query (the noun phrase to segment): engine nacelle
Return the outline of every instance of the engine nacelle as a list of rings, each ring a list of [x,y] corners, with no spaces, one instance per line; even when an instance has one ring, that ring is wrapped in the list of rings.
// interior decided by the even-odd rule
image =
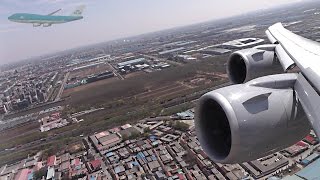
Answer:
[[[276,60],[275,51],[276,45],[263,45],[257,46],[253,48],[247,49],[242,50],[232,53],[227,63],[227,71],[230,81],[235,84],[240,84],[246,82],[255,78],[267,75],[273,74],[281,72],[281,67],[276,64],[281,64]]]
[[[48,27],[52,25],[53,24],[46,23],[42,25],[44,26],[42,27]]]
[[[33,23],[33,27],[37,27],[41,26],[41,23]]]
[[[196,113],[195,127],[197,135],[202,147],[207,154],[213,161],[221,163],[237,163],[251,161],[278,151],[290,146],[302,139],[310,132],[310,126],[303,110],[295,95],[293,88],[298,74],[281,74],[267,76],[253,80],[245,84],[240,84],[227,87],[210,92],[200,98]]]

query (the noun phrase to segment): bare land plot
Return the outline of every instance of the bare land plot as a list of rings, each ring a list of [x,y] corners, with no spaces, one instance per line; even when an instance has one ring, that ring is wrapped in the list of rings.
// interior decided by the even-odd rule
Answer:
[[[90,107],[95,105],[104,104],[115,100],[124,98],[133,97],[140,94],[152,91],[158,89],[161,91],[161,88],[169,87],[175,84],[180,81],[183,81],[189,78],[195,77],[201,72],[205,72],[210,73],[214,72],[225,73],[225,67],[226,57],[215,57],[217,58],[186,64],[183,66],[169,68],[164,70],[151,73],[145,73],[125,79],[126,80],[119,81],[119,80],[111,82],[105,83],[99,82],[93,83],[64,92],[64,96],[70,95],[69,101],[68,101],[71,106],[77,106]]]

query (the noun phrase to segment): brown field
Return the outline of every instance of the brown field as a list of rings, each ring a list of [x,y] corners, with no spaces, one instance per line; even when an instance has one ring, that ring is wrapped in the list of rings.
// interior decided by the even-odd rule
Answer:
[[[62,97],[66,97],[74,93],[78,92],[87,91],[85,90],[90,89],[96,86],[105,86],[109,84],[119,80],[118,77],[114,77],[110,78],[102,80],[87,84],[73,88],[69,89],[63,91],[62,96]]]
[[[110,71],[112,70],[110,66],[108,65],[110,64],[102,64],[95,66],[91,67],[76,71],[72,72],[71,73],[69,77],[70,78],[77,77],[82,78],[92,74],[95,74],[100,73],[106,71]]]
[[[144,74],[146,73],[142,71],[136,71],[138,72],[133,72],[125,75],[122,77],[126,78],[130,78]]]
[[[139,98],[145,99],[173,94],[176,91],[182,91],[195,86],[182,85],[178,83],[191,79],[200,75],[209,79],[215,79],[214,75],[209,73],[216,72],[225,73],[225,68],[224,64],[226,59],[225,57],[218,57],[213,60],[212,59],[186,64],[182,66],[169,68],[164,70],[151,73],[143,73],[129,77],[124,80],[120,81],[117,79],[110,82],[108,80],[100,81],[68,90],[65,91],[63,96],[67,96],[70,95],[69,102],[71,106],[87,108],[93,106],[125,98],[133,97],[137,96]],[[170,90],[170,88],[175,88]]]
[[[24,136],[33,132],[38,131],[39,127],[39,123],[34,121],[32,122],[23,124],[19,126],[14,127],[16,128],[11,128],[0,132],[0,144],[2,144],[2,143],[10,140],[11,139]]]
[[[184,90],[189,89],[189,88],[180,84],[174,83],[173,84],[169,86],[161,87],[157,89],[150,90],[147,92],[136,95],[135,97],[140,99],[142,100],[158,98],[165,96],[169,94],[171,94],[179,92]]]

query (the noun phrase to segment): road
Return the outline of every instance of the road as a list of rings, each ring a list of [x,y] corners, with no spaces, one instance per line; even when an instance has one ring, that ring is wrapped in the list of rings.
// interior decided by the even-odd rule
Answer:
[[[148,122],[149,121],[157,121],[170,120],[174,120],[169,116],[163,116],[159,117],[149,118],[143,119]]]
[[[147,58],[154,59],[156,59],[160,61],[175,65],[180,66],[184,65],[183,64],[175,61],[172,61],[162,58],[150,55],[143,54],[139,54]]]
[[[59,101],[63,92],[64,88],[65,85],[69,77],[70,73],[71,72],[67,72],[62,83],[61,84],[60,90],[59,91],[56,97],[55,101]]]
[[[20,145],[16,147],[6,151],[7,150],[0,151],[0,155],[6,154],[7,151],[8,153],[13,151],[16,152],[26,151],[37,147],[45,145],[50,144],[56,140],[60,140],[58,139],[65,137],[80,137],[78,136],[71,136],[70,133],[71,132],[63,132],[65,133],[60,133],[55,135],[40,139],[24,144]]]
[[[25,115],[33,113],[37,113],[43,110],[54,107],[59,106],[64,106],[65,104],[65,99],[61,99],[61,100],[54,102],[42,103],[38,105],[34,106],[33,107],[24,109],[20,111],[13,112],[9,114],[5,115],[4,120],[5,120],[21,116],[25,116]]]
[[[119,74],[115,68],[108,62],[106,62],[110,67],[113,71],[114,74],[122,80],[124,80],[124,77],[120,74]]]

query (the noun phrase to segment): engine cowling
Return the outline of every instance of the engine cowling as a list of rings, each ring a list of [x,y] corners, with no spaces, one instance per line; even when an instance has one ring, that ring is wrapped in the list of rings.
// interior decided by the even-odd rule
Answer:
[[[230,81],[235,84],[240,84],[246,82],[255,78],[267,75],[278,73],[282,71],[280,64],[276,59],[275,53],[275,49],[276,45],[263,45],[257,46],[253,48],[237,51],[231,54],[227,63],[227,71]]]
[[[33,27],[37,27],[41,26],[41,23],[33,23]]]
[[[48,23],[44,23],[43,26],[44,27],[48,27],[52,25],[53,24]]]
[[[195,125],[197,135],[202,147],[207,154],[213,161],[221,163],[237,163],[251,161],[278,151],[290,146],[302,139],[310,132],[310,126],[307,120],[304,112],[292,88],[297,77],[297,74],[282,74],[262,77],[243,84],[234,85],[213,91],[206,94],[200,98],[196,113]]]

